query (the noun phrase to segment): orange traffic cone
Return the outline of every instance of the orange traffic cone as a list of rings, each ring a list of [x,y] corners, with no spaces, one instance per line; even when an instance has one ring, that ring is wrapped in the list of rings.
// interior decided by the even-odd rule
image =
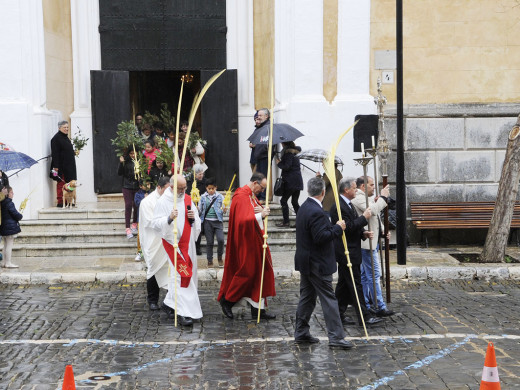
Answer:
[[[67,365],[65,369],[65,371],[63,383],[62,390],[76,390],[75,382],[74,377],[72,365]]]
[[[499,381],[499,377],[498,372],[496,361],[495,352],[493,343],[489,342],[488,345],[485,360],[480,388],[480,390],[499,390],[501,389]]]

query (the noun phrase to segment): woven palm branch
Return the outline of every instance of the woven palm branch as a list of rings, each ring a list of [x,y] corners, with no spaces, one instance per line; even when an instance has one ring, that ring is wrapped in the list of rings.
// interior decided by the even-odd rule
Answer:
[[[192,106],[189,117],[188,127],[186,135],[186,139],[189,140],[189,135],[190,137],[191,130],[195,117],[197,111],[201,101],[207,91],[211,86],[225,71],[225,68],[223,70],[211,77],[204,86],[200,92],[196,94]],[[186,152],[188,146],[188,142],[185,142],[183,150],[182,157],[180,163],[180,167],[182,167],[184,163]]]
[[[135,150],[140,150],[144,148],[143,139],[137,134],[137,130],[132,121],[124,121],[117,125],[116,138],[110,140],[114,146],[118,157],[125,155],[127,151],[135,146]]]
[[[153,114],[148,111],[147,110],[143,116],[143,124],[148,124],[153,127],[155,124],[155,123],[159,121],[159,117],[155,114]]]
[[[167,132],[176,128],[175,127],[176,122],[175,118],[169,110],[168,108],[168,104],[166,103],[162,103],[161,105],[160,118],[166,132]]]

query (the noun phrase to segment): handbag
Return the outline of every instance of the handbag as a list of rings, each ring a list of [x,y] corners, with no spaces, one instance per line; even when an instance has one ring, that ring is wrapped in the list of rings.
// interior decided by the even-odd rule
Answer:
[[[282,196],[284,191],[284,183],[282,178],[280,177],[276,179],[273,190],[274,195],[278,196]]]

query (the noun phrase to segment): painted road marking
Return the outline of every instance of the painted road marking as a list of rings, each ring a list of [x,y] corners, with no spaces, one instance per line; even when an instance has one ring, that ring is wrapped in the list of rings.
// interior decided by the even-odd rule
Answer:
[[[31,339],[9,340],[0,340],[0,345],[13,344],[40,345],[49,344],[63,344],[63,346],[73,346],[77,344],[103,344],[127,347],[146,346],[159,347],[165,345],[213,345],[218,344],[222,345],[228,343],[236,344],[241,343],[292,342],[295,338],[286,336],[286,337],[251,338],[243,339],[213,340],[214,341],[202,340],[180,341],[176,340],[168,341],[160,341],[138,342],[133,341],[108,339],[104,340],[98,339],[58,339],[36,340]],[[520,340],[520,335],[509,335],[505,334],[499,335],[455,333],[449,333],[445,334],[421,334],[417,335],[385,336],[369,336],[369,341],[365,338],[355,337],[346,337],[345,340],[360,342],[376,341],[393,343],[397,341],[412,342],[412,340],[429,339],[474,338],[478,338],[488,340]],[[327,341],[328,337],[317,337],[322,341]]]
[[[408,366],[401,370],[396,371],[391,375],[380,379],[376,381],[369,385],[358,388],[358,390],[372,390],[376,389],[380,386],[385,385],[394,380],[398,376],[405,375],[406,371],[413,369],[418,369],[427,366],[433,362],[449,354],[465,344],[470,340],[478,337],[474,335],[465,337],[462,341],[456,343],[436,353],[418,361]]]
[[[56,344],[61,344],[65,347],[70,347],[79,344],[99,344],[117,346],[129,348],[140,346],[158,347],[172,345],[199,346],[171,357],[157,360],[123,371],[99,374],[96,376],[107,378],[126,375],[132,372],[137,373],[156,364],[168,363],[177,359],[190,356],[196,352],[204,352],[222,346],[226,346],[243,343],[276,342],[293,342],[293,337],[269,337],[267,338],[257,338],[209,341],[199,340],[188,341],[136,342],[124,340],[74,339],[44,340],[0,340],[0,345],[27,344],[35,345]],[[497,340],[503,339],[512,340],[520,340],[520,335],[500,335],[447,333],[449,334],[430,334],[394,336],[370,336],[369,340],[351,337],[345,339],[366,343],[370,341],[376,341],[393,343],[399,341],[409,343],[421,339],[442,339],[463,338],[463,340],[453,344],[434,354],[413,363],[402,369],[395,372],[368,385],[358,388],[358,390],[373,390],[381,386],[386,385],[398,377],[413,369],[419,369],[429,365],[435,361],[444,357],[474,339]],[[92,377],[79,381],[83,383],[93,383],[98,380]],[[319,337],[320,340],[328,340],[327,337]]]

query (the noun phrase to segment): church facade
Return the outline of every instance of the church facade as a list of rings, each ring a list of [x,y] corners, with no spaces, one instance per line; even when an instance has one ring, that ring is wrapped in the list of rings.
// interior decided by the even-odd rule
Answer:
[[[147,85],[160,85],[158,73],[174,78],[186,71],[195,75],[199,88],[207,74],[226,68],[232,76],[217,94],[232,91],[225,99],[233,107],[219,110],[218,95],[208,99],[197,119],[203,138],[226,133],[228,150],[217,143],[224,137],[217,135],[212,160],[216,166],[220,157],[234,162],[224,169],[239,171],[239,183],[244,183],[250,175],[248,137],[254,128],[253,115],[257,109],[270,106],[270,86],[273,79],[275,102],[273,116],[276,122],[288,122],[306,135],[296,142],[303,150],[313,148],[329,149],[333,141],[354,122],[356,114],[376,114],[375,97],[378,76],[383,78],[383,93],[388,98],[386,126],[393,149],[395,145],[396,72],[395,67],[395,0],[216,0],[206,1],[154,0],[149,2],[89,0],[2,0],[1,46],[5,55],[0,61],[0,112],[4,120],[1,141],[37,159],[50,155],[50,142],[60,119],[70,120],[73,136],[79,128],[90,141],[78,158],[79,202],[95,202],[99,194],[113,191],[99,180],[99,176],[118,169],[114,152],[114,166],[100,158],[108,154],[102,134],[108,130],[95,121],[99,99],[92,97],[94,72],[128,72],[128,97],[117,91],[112,102],[124,104],[128,121],[135,112],[154,106],[143,91]],[[519,8],[514,0],[478,2],[478,6],[467,7],[464,1],[404,1],[404,74],[406,175],[409,201],[434,199],[473,200],[478,197],[492,198],[496,192],[505,146],[505,136],[519,112],[520,47],[517,43]],[[48,178],[49,162],[42,160],[39,164],[10,178],[19,195],[35,189],[25,215],[35,218],[39,209],[54,205],[54,183]],[[354,164],[352,131],[339,146],[338,154],[344,162],[343,175],[359,176],[362,169]],[[308,162],[309,169],[303,168],[304,180],[313,176],[320,164]],[[102,161],[102,170],[94,169]]]

